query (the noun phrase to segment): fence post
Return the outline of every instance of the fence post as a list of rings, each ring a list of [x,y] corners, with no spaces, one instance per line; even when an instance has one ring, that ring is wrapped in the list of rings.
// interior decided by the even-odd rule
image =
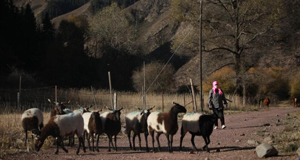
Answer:
[[[114,110],[118,109],[117,108],[117,94],[118,93],[114,92]]]
[[[17,109],[20,110],[20,102],[21,90],[21,86],[22,76],[20,76],[19,81],[19,92],[17,94]]]
[[[112,91],[111,78],[110,71],[108,73],[109,85],[110,93],[111,105],[113,108],[113,102]]]
[[[162,92],[162,112],[164,112],[164,92]]]
[[[95,94],[93,90],[93,87],[91,85],[91,90],[93,95],[95,108],[97,107],[96,103]]]
[[[197,107],[196,103],[194,90],[193,83],[192,79],[190,79],[191,86],[192,94],[193,106],[193,110],[194,112],[197,111]]]
[[[58,102],[57,95],[57,85],[55,85],[55,102]]]

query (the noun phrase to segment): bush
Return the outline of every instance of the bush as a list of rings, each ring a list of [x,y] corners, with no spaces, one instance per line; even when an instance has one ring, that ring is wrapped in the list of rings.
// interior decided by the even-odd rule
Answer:
[[[203,87],[203,91],[205,92],[209,92],[212,87],[212,82],[214,81],[218,81],[219,83],[220,88],[227,94],[229,93],[233,93],[235,89],[234,76],[235,78],[235,71],[232,69],[228,67],[225,67],[215,72],[208,77],[207,78],[204,82]]]
[[[296,97],[300,97],[300,88],[299,90],[300,86],[300,79],[297,77],[300,76],[300,73],[298,74],[295,76],[294,76],[295,78],[291,80],[290,85],[290,95]]]

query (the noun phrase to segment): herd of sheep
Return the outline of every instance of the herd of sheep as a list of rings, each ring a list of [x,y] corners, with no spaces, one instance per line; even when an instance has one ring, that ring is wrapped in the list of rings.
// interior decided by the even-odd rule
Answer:
[[[97,111],[90,111],[89,108],[80,107],[79,109],[73,111],[65,107],[65,103],[53,102],[55,104],[55,108],[51,112],[51,117],[47,124],[44,127],[43,120],[43,114],[41,110],[37,108],[32,108],[25,111],[22,115],[21,119],[25,134],[25,145],[27,145],[27,131],[31,131],[36,137],[35,150],[39,151],[47,137],[51,136],[56,138],[56,142],[57,148],[55,153],[57,154],[60,146],[65,152],[69,152],[64,146],[63,139],[65,136],[69,137],[69,144],[72,145],[72,139],[74,145],[74,135],[77,135],[79,144],[76,154],[78,154],[82,145],[83,152],[85,152],[85,139],[87,139],[89,150],[94,151],[99,151],[98,145],[99,141],[99,136],[104,133],[106,134],[109,140],[108,149],[110,151],[112,146],[117,152],[117,136],[121,129],[121,119],[120,117],[122,108],[117,110],[111,109],[107,112]],[[140,134],[144,132],[146,147],[146,151],[149,152],[147,137],[150,134],[152,138],[153,153],[155,151],[154,146],[154,133],[156,133],[156,139],[158,147],[158,151],[161,151],[159,136],[162,134],[166,135],[168,143],[168,151],[172,152],[173,137],[178,130],[178,113],[185,113],[182,120],[180,143],[180,151],[182,148],[182,141],[186,133],[190,132],[192,136],[191,141],[194,149],[197,150],[194,141],[194,136],[202,136],[205,142],[203,149],[209,152],[208,145],[210,142],[210,136],[213,130],[214,121],[218,119],[213,115],[208,115],[197,113],[186,113],[186,109],[184,106],[174,102],[174,106],[167,112],[151,111],[154,107],[147,109],[139,109],[139,111],[131,112],[125,116],[126,128],[125,132],[128,136],[129,144],[130,149],[136,150],[135,145],[135,139],[137,135],[139,139],[139,148],[141,151],[141,139]],[[94,137],[97,137],[96,146],[94,144]],[[131,133],[133,133],[132,142],[131,141]],[[90,140],[92,140],[92,148],[90,144]]]

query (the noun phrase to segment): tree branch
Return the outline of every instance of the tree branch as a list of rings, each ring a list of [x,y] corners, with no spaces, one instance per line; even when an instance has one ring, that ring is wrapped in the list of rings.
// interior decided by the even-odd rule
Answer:
[[[223,47],[219,47],[215,48],[212,48],[214,49],[206,50],[205,47],[203,51],[206,52],[212,52],[218,50],[224,50],[234,54],[238,54],[238,53],[229,48]]]

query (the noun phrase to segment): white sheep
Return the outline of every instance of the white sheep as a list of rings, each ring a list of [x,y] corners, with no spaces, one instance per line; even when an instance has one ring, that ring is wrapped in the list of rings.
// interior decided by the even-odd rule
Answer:
[[[186,108],[174,102],[172,103],[175,104],[170,110],[169,112],[163,112],[165,113],[157,112],[153,112],[149,115],[147,120],[148,126],[148,130],[152,138],[153,153],[154,151],[154,131],[157,132],[156,141],[157,139],[158,147],[159,152],[161,149],[159,140],[159,136],[163,133],[166,135],[168,142],[168,151],[171,152],[172,152],[173,137],[176,133],[178,129],[178,119],[177,117],[178,113],[186,113]]]
[[[150,112],[154,107],[151,108],[146,110],[132,112],[128,113],[125,117],[126,127],[126,132],[128,137],[130,148],[131,150],[132,148],[130,137],[131,133],[132,130],[134,134],[132,139],[133,143],[133,149],[136,150],[135,145],[135,139],[136,135],[138,136],[139,140],[139,148],[141,151],[141,142],[140,133],[144,133],[145,137],[146,147],[147,152],[149,152],[147,136],[148,136],[147,121],[147,119],[150,114]],[[140,108],[139,110],[141,110]]]
[[[181,133],[180,142],[180,150],[182,150],[182,142],[184,137],[187,132],[190,132],[192,136],[191,138],[191,142],[193,146],[194,150],[198,150],[197,149],[194,142],[194,137],[197,136],[202,136],[205,142],[205,146],[203,148],[204,151],[206,149],[207,152],[209,152],[208,144],[210,143],[210,135],[212,134],[213,130],[214,123],[217,119],[216,115],[204,115],[200,113],[188,113],[184,115],[182,121]]]
[[[82,115],[84,120],[84,141],[85,139],[86,132],[88,135],[88,137],[87,137],[89,149],[91,150],[90,143],[90,137],[92,137],[92,143],[93,149],[92,149],[94,152],[94,134],[97,135],[96,150],[99,152],[98,144],[100,135],[103,133],[102,121],[101,120],[99,111],[97,112],[87,112]]]
[[[38,139],[35,146],[36,151],[39,151],[43,144],[45,140],[48,136],[52,136],[56,138],[57,138],[57,149],[55,153],[56,154],[58,154],[58,151],[59,145],[67,154],[68,150],[64,148],[64,143],[63,145],[62,137],[68,135],[72,135],[76,134],[79,140],[79,146],[77,150],[76,154],[78,154],[81,146],[82,145],[84,153],[85,151],[84,142],[83,140],[84,122],[81,114],[75,113],[69,113],[71,114],[57,115],[53,117],[52,117],[42,130],[41,134]]]
[[[22,126],[24,130],[25,134],[25,146],[27,145],[27,141],[28,135],[27,131],[32,131],[32,133],[39,135],[40,133],[40,131],[43,127],[43,114],[41,110],[37,108],[32,108],[25,111],[24,112],[21,117]]]

